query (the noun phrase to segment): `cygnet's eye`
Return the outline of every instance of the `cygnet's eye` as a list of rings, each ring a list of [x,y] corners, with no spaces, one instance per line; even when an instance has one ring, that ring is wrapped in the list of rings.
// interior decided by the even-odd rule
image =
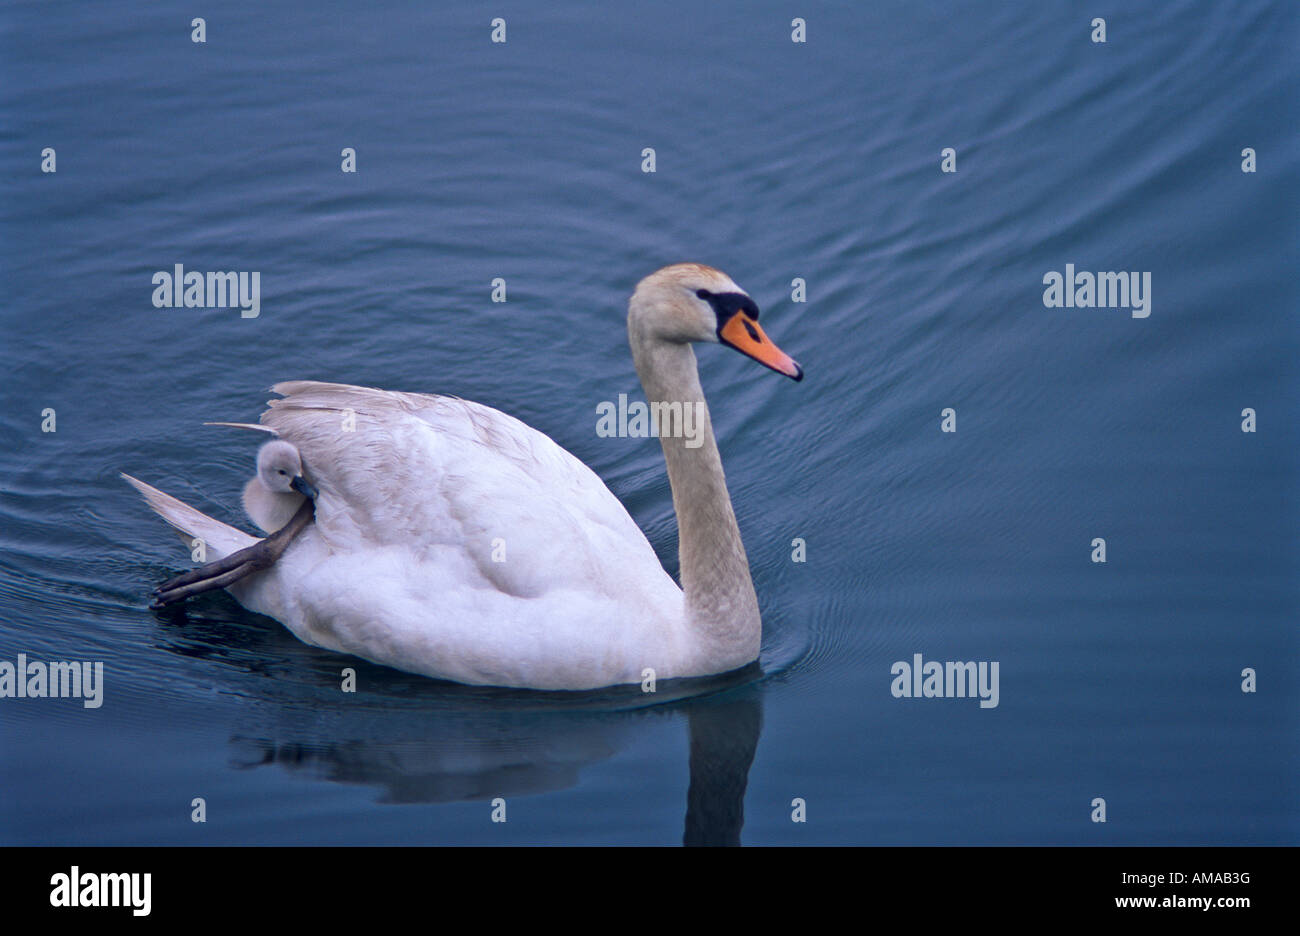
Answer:
[[[286,470],[280,469],[279,468],[278,473],[283,476],[287,474]]]

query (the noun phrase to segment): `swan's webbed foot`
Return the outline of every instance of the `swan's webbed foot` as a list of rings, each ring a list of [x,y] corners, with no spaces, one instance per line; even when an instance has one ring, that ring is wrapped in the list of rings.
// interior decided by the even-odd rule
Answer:
[[[249,547],[168,580],[153,591],[150,608],[159,609],[201,593],[226,587],[252,573],[266,569],[277,561],[291,542],[314,519],[314,502],[308,498],[284,527]]]

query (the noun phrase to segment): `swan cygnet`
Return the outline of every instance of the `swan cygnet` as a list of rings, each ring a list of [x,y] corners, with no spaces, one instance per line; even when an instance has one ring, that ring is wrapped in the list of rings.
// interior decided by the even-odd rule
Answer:
[[[275,533],[286,526],[308,498],[315,499],[316,491],[304,480],[300,453],[294,445],[286,441],[277,439],[263,445],[258,451],[255,476],[246,483],[242,497],[243,506],[250,519],[265,533]]]
[[[628,303],[627,338],[648,405],[661,414],[658,433],[677,519],[680,585],[664,570],[647,538],[600,477],[551,438],[501,411],[455,397],[302,380],[281,382],[256,428],[292,445],[297,462],[272,452],[248,499],[249,512],[264,530],[276,526],[288,509],[284,479],[306,463],[318,495],[302,500],[290,523],[260,541],[141,482],[128,478],[155,511],[187,535],[202,537],[219,560],[165,583],[155,604],[166,604],[210,588],[225,588],[248,609],[276,618],[303,642],[405,671],[468,684],[548,690],[576,690],[725,673],[751,665],[759,656],[762,632],[759,607],[699,377],[693,344],[722,344],[797,382],[804,372],[758,325],[759,307],[728,275],[709,266],[686,262],[663,268],[640,281]],[[687,408],[702,421],[702,432],[685,432]]]

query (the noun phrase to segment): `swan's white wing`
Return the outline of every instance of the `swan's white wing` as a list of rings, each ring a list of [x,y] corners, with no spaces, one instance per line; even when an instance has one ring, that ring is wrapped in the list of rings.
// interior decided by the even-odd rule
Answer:
[[[271,388],[284,398],[272,401],[260,421],[300,449],[307,478],[319,489],[315,521],[325,542],[337,553],[395,546],[410,553],[413,563],[430,562],[444,565],[437,579],[526,598],[569,588],[628,599],[641,581],[657,592],[670,582],[640,529],[596,474],[548,437],[498,410],[453,397],[396,392],[312,381],[292,381]],[[461,568],[444,568],[448,562],[464,563]]]

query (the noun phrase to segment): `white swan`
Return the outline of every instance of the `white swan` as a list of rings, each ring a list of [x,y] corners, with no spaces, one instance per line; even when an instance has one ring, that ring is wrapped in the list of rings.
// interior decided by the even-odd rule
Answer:
[[[629,302],[628,331],[634,362],[648,401],[666,415],[695,404],[704,415],[703,437],[686,438],[668,415],[660,432],[678,522],[681,588],[666,574],[641,530],[595,473],[545,435],[495,409],[454,398],[307,381],[282,382],[257,428],[278,434],[301,454],[302,475],[317,488],[314,524],[305,510],[291,545],[279,534],[257,541],[130,477],[157,513],[220,557],[255,544],[279,541],[273,564],[236,580],[212,578],[249,609],[274,617],[305,642],[415,673],[472,684],[570,691],[641,681],[650,669],[658,680],[724,673],[756,660],[762,632],[758,606],[698,376],[692,342],[722,342],[799,381],[803,370],[762,333],[755,303],[724,273],[702,265],[678,263],[641,280]]]

